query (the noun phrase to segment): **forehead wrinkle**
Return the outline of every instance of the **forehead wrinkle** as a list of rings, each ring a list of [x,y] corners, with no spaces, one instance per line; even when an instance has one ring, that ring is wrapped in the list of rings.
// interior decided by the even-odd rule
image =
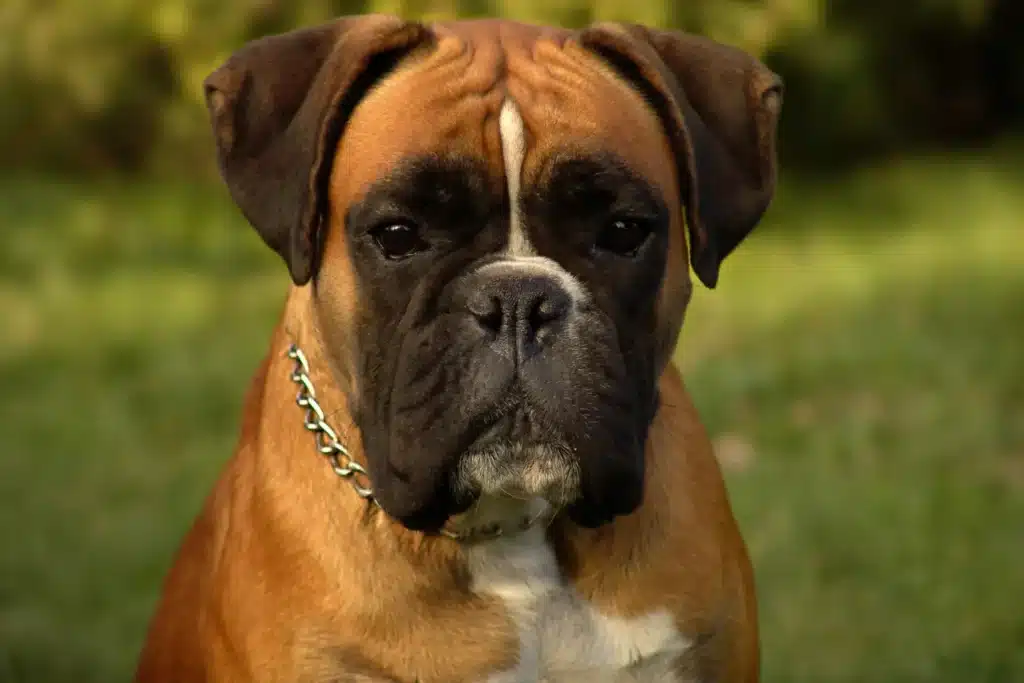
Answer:
[[[506,83],[508,60],[507,52],[516,48],[503,24],[496,24],[492,33],[484,33],[484,40],[473,40],[458,34],[445,34],[445,27],[440,28],[445,41],[459,44],[465,54],[471,55],[470,60],[460,60],[457,65],[460,70],[457,74],[442,74],[442,80],[450,77],[450,82],[455,84],[460,97],[454,108],[472,106],[477,102],[483,110],[473,117],[481,125],[481,138],[484,144],[483,154],[500,177],[506,175],[508,150],[502,135],[502,120],[508,116],[506,108],[508,103]]]
[[[497,119],[503,96],[498,73],[504,73],[504,60],[497,45],[476,49],[454,36],[441,40],[435,50],[403,66],[376,85],[357,106],[339,142],[331,188],[337,198],[350,201],[370,183],[383,176],[406,157],[430,153],[456,153],[485,158],[500,180],[501,155]]]
[[[545,158],[569,146],[619,152],[632,167],[653,181],[669,197],[675,197],[675,163],[662,124],[643,97],[588,51],[559,35],[533,35],[499,27],[495,30],[454,32],[439,29],[436,47],[404,64],[375,87],[357,107],[338,146],[332,188],[335,198],[352,197],[407,156],[432,152],[457,152],[486,160],[494,182],[504,187],[508,181],[500,129],[500,111],[507,98],[515,101],[524,139],[519,176],[521,189],[531,186]]]
[[[505,73],[505,58],[501,45],[492,42],[476,43],[466,41],[456,36],[445,36],[440,43],[446,48],[437,62],[425,61],[422,69],[426,78],[452,91],[458,96],[485,95],[498,87]],[[445,55],[453,55],[449,58],[445,59]]]
[[[674,154],[660,118],[639,92],[619,77],[597,57],[570,42],[564,48],[553,43],[538,44],[533,52],[534,60],[517,60],[510,68],[509,90],[516,98],[527,129],[536,132],[525,159],[522,175],[524,185],[533,185],[546,157],[566,148],[615,152],[625,159],[629,166],[655,183],[672,203],[678,202],[676,171]]]

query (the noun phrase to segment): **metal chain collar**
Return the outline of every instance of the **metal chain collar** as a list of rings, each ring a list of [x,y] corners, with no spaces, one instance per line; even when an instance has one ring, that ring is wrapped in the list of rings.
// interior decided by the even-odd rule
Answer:
[[[308,360],[300,348],[294,343],[289,346],[286,355],[296,364],[289,378],[300,387],[295,402],[301,408],[305,410],[304,427],[313,433],[318,452],[327,458],[335,474],[348,481],[360,497],[381,507],[373,494],[368,473],[364,467],[353,459],[347,448],[341,443],[335,430],[327,423],[325,414],[316,397],[316,392],[312,382]],[[489,540],[504,535],[505,528],[499,525],[492,526],[466,533],[457,533],[442,527],[440,534],[453,540]],[[517,528],[524,532],[542,522],[548,523],[554,518],[555,510],[525,520]]]
[[[319,453],[327,457],[333,470],[339,477],[348,480],[358,495],[364,499],[373,500],[373,493],[369,483],[369,476],[364,467],[352,459],[348,450],[341,444],[335,431],[326,421],[326,416],[316,397],[316,392],[309,375],[310,369],[305,355],[296,344],[291,344],[287,352],[287,357],[296,363],[290,379],[300,386],[296,401],[297,405],[305,410],[304,427],[313,433]]]

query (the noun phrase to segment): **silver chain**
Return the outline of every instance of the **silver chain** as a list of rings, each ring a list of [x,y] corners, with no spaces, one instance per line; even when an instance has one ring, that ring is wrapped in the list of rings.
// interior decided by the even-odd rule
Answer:
[[[362,498],[380,506],[373,494],[367,470],[352,458],[348,450],[340,441],[336,432],[326,421],[326,416],[316,397],[316,392],[309,374],[310,370],[306,356],[294,342],[289,346],[286,356],[296,364],[289,378],[300,387],[295,402],[301,408],[305,410],[304,427],[314,434],[317,450],[328,459],[334,472],[340,477],[349,481],[356,493]],[[498,525],[474,532],[471,536],[454,532],[443,527],[440,531],[441,535],[456,540],[465,540],[470,537],[480,540],[492,539],[503,535],[504,529]],[[524,521],[518,528],[525,530],[542,523],[549,523],[554,515],[553,511]]]
[[[287,357],[296,363],[290,379],[300,387],[296,400],[297,405],[306,411],[304,422],[305,428],[314,434],[318,451],[328,459],[334,472],[340,477],[349,481],[355,491],[362,499],[373,500],[373,494],[366,469],[352,458],[348,450],[339,440],[335,431],[326,421],[326,416],[316,397],[316,392],[309,374],[310,370],[308,362],[304,354],[297,345],[291,344],[287,352]]]

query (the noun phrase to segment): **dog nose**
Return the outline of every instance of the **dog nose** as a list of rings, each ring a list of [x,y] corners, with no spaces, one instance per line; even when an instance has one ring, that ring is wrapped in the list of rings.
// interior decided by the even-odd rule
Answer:
[[[467,307],[481,328],[490,335],[493,343],[507,345],[516,351],[518,361],[521,362],[539,352],[555,338],[563,328],[572,304],[569,294],[553,279],[545,276],[499,275],[485,279],[470,296],[467,302]]]

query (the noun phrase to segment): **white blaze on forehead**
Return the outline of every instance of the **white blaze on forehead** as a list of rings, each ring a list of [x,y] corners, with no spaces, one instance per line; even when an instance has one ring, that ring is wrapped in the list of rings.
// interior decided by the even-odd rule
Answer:
[[[525,125],[516,104],[510,97],[504,101],[499,117],[499,132],[501,140],[503,158],[510,202],[510,230],[507,248],[507,254],[515,256],[525,256],[535,254],[523,224],[519,202],[522,168],[525,155]]]
[[[553,259],[539,256],[531,243],[523,220],[520,201],[522,170],[526,148],[525,125],[514,100],[506,97],[499,115],[499,130],[510,203],[510,228],[508,242],[502,259],[484,266],[483,270],[499,269],[507,272],[528,275],[546,275],[554,278],[569,294],[575,304],[588,299],[588,294],[582,283]]]

